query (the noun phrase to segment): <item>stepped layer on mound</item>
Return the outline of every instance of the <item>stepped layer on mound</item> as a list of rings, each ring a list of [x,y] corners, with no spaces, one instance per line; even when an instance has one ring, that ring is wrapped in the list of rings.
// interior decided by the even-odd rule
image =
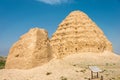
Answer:
[[[108,39],[105,36],[101,29],[84,13],[79,11],[73,11],[60,23],[58,28],[49,41],[48,36],[48,35],[46,31],[45,30],[36,28],[32,29],[27,33],[20,38],[20,40],[15,43],[12,47],[8,56],[5,68],[12,68],[27,69],[42,65],[43,64],[47,62],[52,59],[52,54],[56,55],[54,57],[60,58],[66,55],[73,54],[73,53],[92,52],[97,53],[101,53],[105,51],[109,51],[112,52],[112,46]]]
[[[84,13],[79,11],[74,11],[70,13],[62,22],[63,23],[60,23],[58,28],[54,34],[53,35],[51,39],[51,45],[54,52],[57,57],[61,57],[65,55],[72,54],[70,53],[89,52],[98,52],[96,53],[106,51],[112,51],[112,46],[111,44],[105,36],[101,29]]]
[[[51,52],[51,48],[49,42],[48,35],[46,31],[42,29],[35,28],[33,29],[32,29],[27,33],[21,37],[20,37],[19,41],[18,41],[14,44],[10,50],[10,53],[9,53],[5,67],[6,68],[12,68],[27,69],[38,66],[42,65],[44,63],[48,62],[51,58],[52,57]]]

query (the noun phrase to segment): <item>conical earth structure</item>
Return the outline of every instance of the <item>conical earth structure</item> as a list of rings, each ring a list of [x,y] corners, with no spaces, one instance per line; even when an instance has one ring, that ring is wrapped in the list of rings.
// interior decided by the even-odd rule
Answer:
[[[74,11],[70,13],[62,22],[62,23],[59,24],[59,26],[56,31],[52,36],[51,41],[50,39],[51,43],[50,41],[53,50],[56,57],[63,57],[64,55],[68,55],[73,53],[88,52],[93,52],[100,53],[106,51],[110,51],[111,53],[112,49],[112,45],[108,39],[106,37],[103,32],[89,17],[84,13],[80,11]]]
[[[51,47],[49,43],[48,34],[46,30],[37,28],[32,28],[34,29],[31,29],[25,34],[20,37],[20,38],[11,48],[8,56],[7,59],[5,67],[7,69],[28,69],[39,66],[44,65],[42,64],[46,63],[51,60],[52,56]]]

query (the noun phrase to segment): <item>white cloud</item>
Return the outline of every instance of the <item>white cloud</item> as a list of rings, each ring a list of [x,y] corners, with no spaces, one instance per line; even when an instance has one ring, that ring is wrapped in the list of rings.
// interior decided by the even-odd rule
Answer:
[[[73,0],[36,0],[47,4],[53,5],[58,4],[71,2]]]

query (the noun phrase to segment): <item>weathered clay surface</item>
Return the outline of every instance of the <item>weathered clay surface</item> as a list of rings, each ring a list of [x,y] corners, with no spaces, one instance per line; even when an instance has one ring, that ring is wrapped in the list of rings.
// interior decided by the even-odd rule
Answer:
[[[6,68],[10,69],[13,68],[23,69],[27,69],[42,65],[43,64],[49,61],[52,57],[51,51],[51,47],[49,43],[48,35],[46,31],[42,29],[34,28],[32,29],[27,33],[20,37],[19,41],[18,41],[14,44],[10,50],[7,60],[5,67]]]
[[[82,54],[82,52],[91,52],[99,54],[99,53],[103,53],[104,51],[108,51],[112,52],[112,45],[108,39],[105,36],[101,29],[84,13],[79,11],[73,11],[60,23],[58,28],[49,41],[48,36],[48,35],[46,31],[45,30],[36,28],[32,29],[27,33],[21,37],[20,36],[20,40],[15,43],[10,50],[5,67],[6,68],[10,69],[13,68],[23,69],[27,69],[42,65],[43,64],[51,60],[52,57],[62,58],[64,56],[76,53]],[[54,53],[54,57],[53,55]]]
[[[50,41],[51,41],[51,45],[53,50],[55,54],[55,57],[56,55],[59,59],[59,57],[63,57],[64,55],[68,55],[73,53],[86,52],[97,52],[95,53],[107,51],[112,51],[112,45],[105,36],[101,29],[84,13],[79,11],[74,11],[70,13],[62,22],[63,23],[60,23],[58,28],[54,34],[53,35]]]

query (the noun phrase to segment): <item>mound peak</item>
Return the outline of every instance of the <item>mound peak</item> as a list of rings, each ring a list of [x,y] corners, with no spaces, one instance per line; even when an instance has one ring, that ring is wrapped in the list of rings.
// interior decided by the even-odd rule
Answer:
[[[83,12],[79,11],[74,11],[70,13],[62,22],[63,23],[60,23],[58,28],[54,34],[53,35],[51,39],[51,42],[52,48],[57,57],[62,57],[62,56],[74,53],[85,52],[98,52],[96,53],[107,51],[112,51],[112,45],[108,39],[106,37],[101,29]]]

